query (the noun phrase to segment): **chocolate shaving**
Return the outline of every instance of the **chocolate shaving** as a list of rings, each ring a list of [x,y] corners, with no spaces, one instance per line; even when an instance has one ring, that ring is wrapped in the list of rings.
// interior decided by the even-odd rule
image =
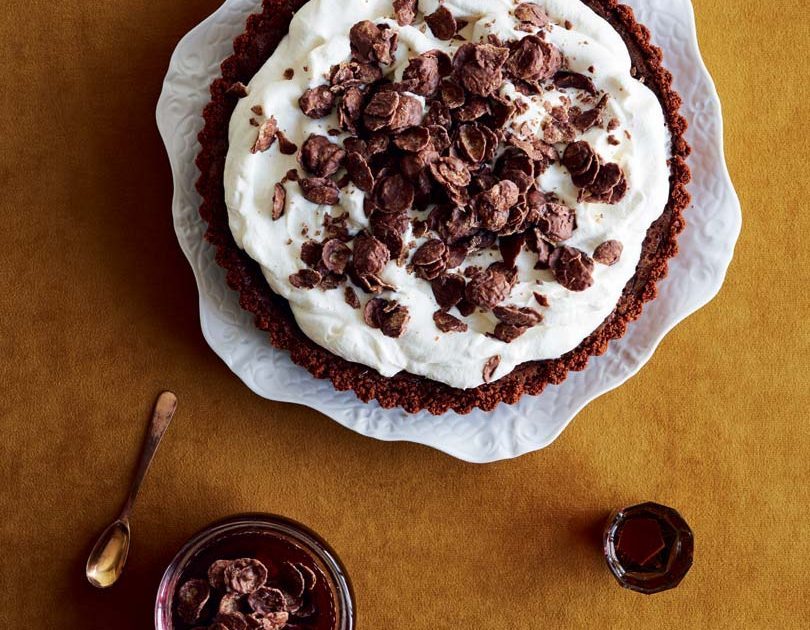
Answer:
[[[468,325],[457,318],[441,310],[434,312],[433,318],[436,325],[439,330],[445,333],[456,332],[466,332],[468,329]]]
[[[495,355],[487,360],[484,366],[482,375],[485,383],[490,383],[501,362],[501,358],[499,355]]]
[[[579,73],[564,71],[560,71],[554,76],[553,81],[556,87],[560,89],[573,88],[583,90],[595,97],[598,92],[592,80],[586,76]]]
[[[543,295],[538,292],[534,292],[533,295],[535,299],[539,305],[545,307],[549,307],[550,305],[547,297]]]
[[[276,134],[276,137],[279,143],[279,149],[282,154],[287,155],[294,155],[298,150],[298,146],[287,138],[283,132],[279,130]]]
[[[279,219],[284,213],[286,201],[286,191],[283,185],[277,182],[274,187],[273,203],[272,208],[272,218],[274,221]]]
[[[344,289],[344,299],[346,303],[350,306],[355,309],[360,309],[361,307],[359,298],[356,293],[352,287],[346,286]]]
[[[271,116],[260,125],[257,139],[251,149],[251,153],[254,154],[267,151],[275,141],[278,129],[275,117]]]
[[[425,21],[428,25],[431,31],[437,39],[449,41],[453,38],[457,30],[457,23],[451,12],[445,6],[440,6],[437,11],[429,15],[425,16]]]

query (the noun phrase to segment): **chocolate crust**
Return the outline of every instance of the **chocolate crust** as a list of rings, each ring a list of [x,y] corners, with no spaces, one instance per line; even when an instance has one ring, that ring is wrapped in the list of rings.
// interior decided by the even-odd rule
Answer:
[[[205,124],[199,136],[201,147],[196,162],[201,174],[196,187],[202,197],[200,214],[208,224],[206,238],[216,249],[216,261],[227,270],[227,283],[240,294],[240,306],[254,315],[256,327],[267,332],[274,347],[289,351],[292,360],[317,378],[330,379],[338,391],[352,390],[365,403],[376,399],[383,408],[400,407],[413,414],[424,409],[435,415],[451,410],[465,415],[477,407],[488,412],[500,403],[515,404],[524,394],[539,395],[548,384],[560,384],[571,371],[582,371],[591,357],[606,353],[610,341],[623,337],[629,323],[641,317],[643,305],[657,297],[657,283],[668,274],[668,260],[678,254],[677,238],[686,226],[683,214],[692,199],[686,189],[691,177],[686,161],[691,149],[683,138],[688,123],[679,113],[682,101],[672,86],[672,75],[662,66],[662,51],[652,44],[649,29],[636,22],[632,9],[614,0],[584,0],[592,9],[607,20],[626,41],[637,74],[651,88],[661,101],[672,137],[671,180],[670,199],[661,217],[649,228],[635,276],[627,284],[616,308],[601,326],[572,351],[557,359],[526,362],[498,381],[463,391],[404,371],[390,379],[361,364],[352,363],[313,343],[298,327],[286,301],[270,291],[258,265],[236,246],[229,228],[224,195],[223,173],[228,146],[228,125],[238,97],[226,92],[237,81],[247,84],[273,52],[287,32],[294,13],[307,0],[264,0],[262,12],[248,18],[245,32],[234,41],[234,54],[221,64],[222,76],[211,84],[212,99],[203,112]]]

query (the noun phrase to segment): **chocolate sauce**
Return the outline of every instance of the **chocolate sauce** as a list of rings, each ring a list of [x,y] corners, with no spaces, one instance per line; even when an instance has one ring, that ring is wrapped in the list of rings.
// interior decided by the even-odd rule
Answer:
[[[258,560],[266,566],[268,571],[267,583],[272,584],[283,580],[280,570],[285,563],[301,564],[312,571],[316,577],[315,585],[307,595],[307,609],[311,603],[314,613],[301,619],[291,614],[288,627],[310,630],[334,630],[338,629],[337,587],[328,576],[327,572],[316,557],[297,542],[280,533],[257,530],[247,530],[228,534],[202,549],[189,563],[177,583],[181,585],[192,579],[208,580],[208,569],[216,560],[233,560],[241,558],[250,558]],[[213,597],[214,591],[202,613],[200,623],[185,624],[177,613],[176,602],[173,617],[173,625],[176,630],[188,630],[211,623],[216,616],[220,593]]]
[[[659,504],[648,502],[615,511],[609,518],[604,535],[604,549],[609,567],[620,584],[626,588],[646,594],[651,594],[677,587],[692,565],[694,544],[692,530],[678,512],[671,508]]]

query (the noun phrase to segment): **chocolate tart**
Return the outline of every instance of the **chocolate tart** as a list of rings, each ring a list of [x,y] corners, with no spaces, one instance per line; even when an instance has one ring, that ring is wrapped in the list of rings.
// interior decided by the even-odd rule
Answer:
[[[672,88],[672,75],[663,67],[661,50],[652,44],[649,30],[635,20],[632,9],[613,0],[582,0],[611,24],[624,40],[632,58],[634,74],[646,84],[660,100],[672,140],[670,167],[670,196],[665,210],[648,231],[636,271],[611,315],[574,350],[556,359],[526,362],[498,381],[470,389],[460,389],[404,372],[388,379],[364,365],[349,362],[312,342],[297,326],[287,302],[271,291],[258,264],[236,246],[230,230],[224,195],[223,175],[228,146],[229,121],[238,99],[227,90],[236,82],[248,83],[286,35],[294,12],[305,4],[305,0],[264,0],[262,12],[248,18],[246,31],[234,41],[234,54],[221,64],[222,76],[211,84],[212,99],[203,112],[205,125],[199,136],[201,149],[196,161],[201,174],[196,186],[203,199],[199,212],[208,225],[205,238],[216,248],[216,261],[227,270],[228,285],[239,293],[241,307],[253,314],[256,326],[267,333],[273,346],[289,352],[292,360],[317,378],[330,379],[337,391],[353,391],[364,402],[376,400],[385,408],[400,407],[411,413],[426,410],[435,415],[451,410],[464,414],[476,408],[489,411],[500,403],[515,404],[524,394],[539,395],[547,385],[562,383],[570,372],[585,369],[591,356],[604,355],[611,340],[622,338],[629,323],[641,317],[643,305],[657,297],[657,283],[667,275],[668,260],[678,254],[677,239],[685,226],[683,214],[691,200],[686,188],[691,176],[686,160],[691,150],[683,137],[688,124],[680,114],[681,98]]]

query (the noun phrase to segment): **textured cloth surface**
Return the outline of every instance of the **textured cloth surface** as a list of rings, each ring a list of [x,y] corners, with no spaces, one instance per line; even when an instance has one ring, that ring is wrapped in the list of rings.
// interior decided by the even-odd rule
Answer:
[[[2,223],[0,234],[0,425],[0,622],[1,626],[140,630],[151,626],[154,595],[163,569],[186,538],[211,520],[239,511],[276,511],[306,523],[330,541],[343,558],[355,583],[360,629],[451,628],[799,628],[808,617],[810,538],[810,422],[808,255],[808,176],[806,62],[810,48],[810,23],[802,0],[694,0],[702,49],[723,100],[729,166],[743,204],[745,226],[727,283],[718,299],[670,333],[647,367],[628,384],[590,405],[551,448],[514,461],[485,466],[467,465],[420,446],[380,443],[354,435],[311,410],[263,401],[249,392],[209,349],[200,334],[194,278],[175,241],[169,210],[172,182],[152,114],[170,54],[178,39],[218,5],[218,0],[96,2],[7,0],[0,16],[0,179]],[[621,590],[606,569],[598,547],[602,523],[612,507],[652,499],[677,507],[695,528],[696,564],[679,589],[649,598]],[[133,546],[125,577],[109,592],[97,592],[84,582],[83,567],[92,542],[123,501],[153,399],[162,388],[173,388],[181,408],[152,469],[133,517]]]

